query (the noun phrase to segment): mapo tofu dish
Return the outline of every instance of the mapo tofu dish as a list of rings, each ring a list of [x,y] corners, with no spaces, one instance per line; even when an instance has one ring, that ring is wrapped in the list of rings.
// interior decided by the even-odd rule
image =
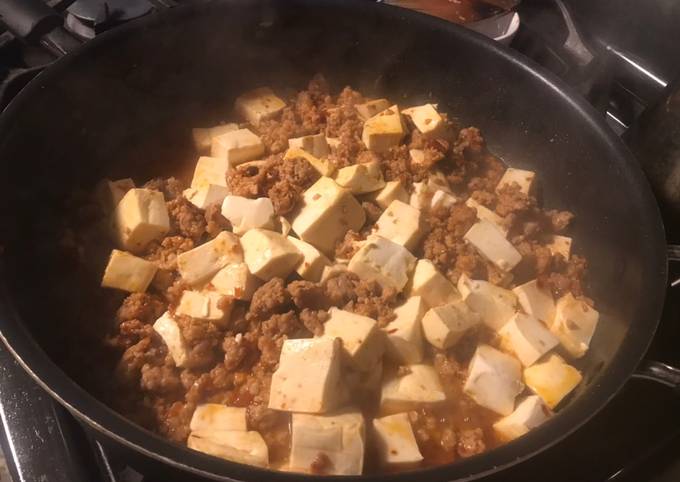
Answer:
[[[190,129],[197,155],[187,161],[191,176],[103,180],[92,193],[105,219],[110,255],[101,279],[101,290],[121,304],[101,340],[117,361],[112,373],[104,373],[114,395],[108,403],[131,420],[173,441],[226,460],[277,470],[316,474],[353,475],[411,470],[474,456],[521,436],[550,419],[564,404],[583,378],[574,363],[587,352],[599,315],[585,290],[586,259],[573,252],[568,230],[573,214],[539,204],[535,195],[542,173],[509,167],[487,150],[480,130],[464,126],[438,104],[402,105],[390,99],[367,97],[348,87],[334,94],[320,75],[301,92],[286,96],[264,86],[242,94],[224,114],[232,123]]]

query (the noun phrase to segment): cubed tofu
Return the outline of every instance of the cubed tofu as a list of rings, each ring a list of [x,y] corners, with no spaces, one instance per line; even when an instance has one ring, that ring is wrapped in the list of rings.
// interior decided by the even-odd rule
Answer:
[[[513,316],[516,311],[517,300],[515,295],[512,291],[504,289],[486,281],[480,280],[471,280],[465,275],[461,275],[458,282],[458,289],[461,294],[470,308],[481,316],[481,320],[488,326],[494,330],[498,330]]]
[[[362,140],[369,150],[380,153],[387,152],[390,148],[398,146],[404,136],[405,132],[400,113],[397,105],[393,105],[387,109],[366,120],[364,124],[362,135]]]
[[[555,316],[550,326],[552,331],[557,337],[564,348],[573,356],[577,358],[582,357],[588,349],[599,320],[599,312],[590,306],[586,302],[576,299],[570,292],[557,301]]]
[[[425,209],[430,205],[433,193],[428,187],[426,182],[414,182],[412,186],[414,191],[410,195],[409,200],[409,204],[413,207],[421,210]]]
[[[262,229],[251,229],[244,234],[241,239],[244,255],[244,259],[250,272],[262,280],[267,281],[275,277],[286,278],[299,264],[303,259],[303,254],[287,238],[278,232]]]
[[[418,209],[414,208],[408,204],[398,200],[394,200],[381,215],[377,221],[375,234],[399,244],[410,250],[414,250],[426,233],[427,227],[424,217]]]
[[[155,275],[158,267],[153,263],[144,259],[134,256],[126,252],[114,249],[111,254],[102,279],[101,286],[131,292],[145,292]]]
[[[284,160],[304,159],[306,161],[323,176],[332,176],[335,172],[335,165],[326,158],[319,158],[308,152],[299,148],[291,147],[286,152],[284,155]]]
[[[434,210],[436,209],[443,208],[447,209],[453,206],[458,200],[454,195],[442,190],[437,190],[432,196],[430,204],[430,209]]]
[[[348,270],[347,264],[343,262],[337,262],[329,266],[324,267],[324,269],[322,273],[321,282],[325,282],[329,279],[338,276],[338,274],[349,271]]]
[[[544,324],[534,317],[523,313],[516,313],[498,332],[502,339],[502,345],[504,349],[514,354],[525,367],[534,364],[539,358],[559,344],[558,339],[546,328]]]
[[[395,199],[405,203],[409,203],[409,196],[400,179],[395,181],[388,181],[382,189],[369,194],[367,197],[383,209],[386,209]]]
[[[231,168],[230,162],[223,158],[206,156],[200,156],[195,167],[190,188],[197,190],[204,189],[211,185],[220,186],[227,188],[227,181],[226,179],[227,173]]]
[[[204,152],[210,150],[213,138],[238,129],[238,125],[234,123],[230,123],[226,124],[220,125],[208,128],[196,128],[192,129],[192,137],[196,148],[198,152]]]
[[[269,401],[269,408],[277,410],[310,413],[325,413],[335,408],[342,400],[342,394],[340,384],[341,370],[342,343],[339,338],[322,337],[311,339],[289,339],[285,341],[282,348],[278,367],[272,377]]]
[[[165,312],[161,317],[156,320],[153,326],[154,331],[159,335],[166,345],[169,352],[176,366],[181,368],[185,366],[188,358],[188,347],[177,323],[169,312]]]
[[[135,188],[135,185],[133,180],[129,178],[122,179],[113,181],[108,179],[105,179],[99,182],[95,189],[95,197],[104,212],[108,214],[114,210],[120,201],[128,191]]]
[[[420,451],[407,413],[398,413],[373,420],[373,425],[376,443],[378,451],[378,455],[384,464],[414,464],[424,459]]]
[[[255,126],[259,125],[261,121],[269,119],[275,116],[285,108],[286,104],[281,98],[277,97],[269,87],[260,87],[245,93],[238,97],[235,102],[235,109],[238,114],[248,122]]]
[[[180,301],[176,309],[176,313],[201,320],[211,321],[218,325],[225,324],[229,319],[232,308],[232,299],[214,291],[205,291],[201,292],[197,291],[185,290],[182,294]]]
[[[231,232],[223,231],[217,235],[214,239],[196,247],[177,256],[177,268],[183,280],[190,285],[194,285],[205,281],[213,276],[221,269],[229,264],[243,262],[243,253],[238,237]]]
[[[552,411],[548,408],[538,396],[533,395],[527,397],[519,403],[513,413],[499,420],[493,424],[493,428],[501,440],[506,441],[511,441],[527,433],[531,430],[539,426],[549,419],[552,415]]]
[[[447,178],[445,174],[441,171],[437,170],[431,170],[428,174],[427,183],[429,189],[434,193],[438,190],[441,190],[450,194],[452,194],[451,188]]]
[[[386,350],[389,357],[398,363],[405,364],[415,364],[421,362],[423,355],[423,338],[421,321],[427,309],[427,307],[421,296],[411,296],[405,303],[394,309],[395,318],[386,325],[383,329],[386,335]]]
[[[426,104],[409,108],[402,111],[405,116],[409,117],[417,129],[426,137],[430,138],[440,136],[442,135],[446,127],[444,120],[438,112],[433,104]]]
[[[381,237],[372,234],[350,260],[348,269],[364,280],[375,280],[384,287],[389,287],[401,291],[407,283],[416,263],[416,258],[405,248],[399,244]]]
[[[564,397],[570,393],[582,381],[582,375],[577,369],[569,365],[558,354],[551,354],[546,361],[532,365],[524,370],[524,380],[527,386],[536,394],[541,397],[546,404],[552,409],[556,407]]]
[[[570,260],[572,242],[572,238],[564,236],[557,235],[553,235],[547,245],[553,256],[560,254],[565,260]]]
[[[521,261],[522,257],[515,247],[505,238],[505,234],[494,224],[488,221],[480,220],[472,226],[464,236],[464,239],[472,245],[487,259],[500,269],[504,271],[510,271]]]
[[[231,224],[233,228],[233,232],[238,235],[242,235],[251,229],[273,229],[275,225],[275,217],[274,208],[271,200],[266,197],[251,199],[239,196],[229,195],[224,198],[221,209],[222,214]]]
[[[221,205],[224,199],[229,193],[229,189],[223,186],[211,184],[206,187],[198,189],[190,188],[184,190],[183,195],[187,200],[200,209],[206,209],[209,205],[216,204]]]
[[[365,121],[379,113],[384,111],[390,107],[391,105],[387,99],[376,99],[360,104],[356,104],[355,108],[360,117]]]
[[[240,407],[235,407],[214,403],[205,403],[197,406],[190,422],[190,430],[207,432],[214,431],[247,431],[246,412],[246,408]]]
[[[323,133],[313,135],[309,135],[297,138],[292,138],[288,140],[289,148],[293,149],[294,148],[300,149],[319,159],[323,159],[327,157],[330,151],[326,138]]]
[[[228,132],[212,139],[211,150],[211,156],[221,158],[229,162],[232,167],[246,162],[260,158],[265,152],[264,144],[258,136],[248,129],[239,129],[234,131]]]
[[[383,384],[381,392],[380,412],[386,415],[406,411],[426,405],[438,404],[447,398],[436,370],[431,366],[423,364],[408,365],[408,373],[401,376],[395,375],[386,379]]]
[[[213,277],[210,282],[211,286],[219,293],[223,295],[232,297],[238,300],[251,300],[253,294],[262,283],[262,281],[251,273],[245,263],[240,262],[227,265],[218,271]]]
[[[135,188],[129,190],[121,200],[114,211],[114,221],[119,244],[127,250],[133,253],[140,253],[151,241],[164,237],[170,229],[169,218],[163,194],[155,190]]]
[[[335,178],[335,182],[342,187],[348,189],[354,194],[360,194],[372,192],[382,189],[385,185],[379,161],[370,161],[370,162],[355,164],[339,169]]]
[[[426,159],[425,152],[423,149],[410,149],[409,154],[411,165],[417,167],[425,167],[425,163]]]
[[[496,191],[500,191],[503,187],[512,185],[514,183],[518,184],[521,192],[528,195],[530,193],[535,177],[535,173],[531,171],[512,168],[508,168],[504,173],[496,188]]]
[[[339,338],[342,342],[342,352],[347,364],[356,370],[363,371],[371,370],[382,356],[385,347],[384,334],[378,327],[376,320],[360,315],[333,307],[329,311],[329,318],[324,324],[324,337]]]
[[[469,309],[466,303],[462,299],[447,304],[431,308],[424,316],[422,320],[423,333],[428,342],[439,349],[447,349],[457,343],[468,330],[476,326],[480,323],[480,316]]]
[[[304,279],[308,281],[316,282],[320,281],[325,267],[330,266],[331,262],[327,257],[312,245],[296,238],[288,235],[287,239],[302,253],[303,258],[295,269],[298,274]]]
[[[429,307],[433,307],[453,302],[461,298],[460,294],[455,287],[445,276],[441,274],[430,260],[426,259],[419,259],[416,264],[412,277],[406,289],[410,296],[421,296]]]
[[[283,216],[279,216],[278,219],[278,224],[277,226],[278,230],[282,235],[287,236],[289,235],[292,229],[292,227],[289,221]]]
[[[341,187],[328,177],[322,177],[304,192],[300,207],[293,216],[291,224],[294,231],[300,239],[311,244],[329,256],[334,253],[336,243],[342,239],[348,230],[359,231],[364,224],[366,219],[365,212],[359,203],[349,191]]]
[[[217,457],[239,463],[262,467],[267,467],[269,463],[268,447],[260,434],[255,431],[198,431],[190,433],[187,442],[187,446],[192,449]]]
[[[296,413],[292,416],[291,430],[292,434],[289,469],[293,471],[318,473],[318,460],[326,460],[330,463],[323,464],[322,475],[361,475],[363,470],[365,443],[365,422],[361,412],[349,409],[332,415],[312,415]]]
[[[493,211],[478,202],[472,198],[468,198],[466,202],[467,206],[476,210],[477,217],[478,219],[487,221],[495,225],[502,232],[504,236],[507,236],[508,231],[503,221],[503,217],[500,216]]]
[[[524,312],[550,325],[555,313],[555,304],[552,295],[548,289],[539,285],[537,280],[532,280],[516,287],[512,290],[515,294]]]
[[[521,364],[515,358],[487,345],[479,345],[469,365],[467,378],[463,388],[464,392],[480,405],[504,416],[510,415],[513,411],[515,398],[523,391]]]

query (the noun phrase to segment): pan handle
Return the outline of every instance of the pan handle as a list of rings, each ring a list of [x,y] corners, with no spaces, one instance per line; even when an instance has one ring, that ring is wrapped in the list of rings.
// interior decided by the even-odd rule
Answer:
[[[672,388],[676,391],[680,393],[680,369],[661,362],[650,360],[644,360],[639,366],[636,371],[632,376],[637,379],[644,379],[657,382]]]

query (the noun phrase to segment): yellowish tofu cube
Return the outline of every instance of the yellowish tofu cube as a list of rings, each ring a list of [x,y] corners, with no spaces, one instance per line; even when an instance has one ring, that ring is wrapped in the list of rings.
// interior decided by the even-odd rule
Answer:
[[[271,89],[267,87],[261,87],[245,93],[238,97],[235,102],[235,111],[248,122],[255,126],[259,125],[261,121],[269,119],[277,115],[285,108],[286,104],[281,98],[277,97]]]
[[[250,272],[261,279],[267,281],[275,277],[286,278],[298,265],[303,259],[302,253],[284,236],[277,232],[263,229],[251,229],[242,236],[241,242],[244,254],[244,259]]]
[[[194,285],[207,280],[213,276],[221,269],[229,264],[243,262],[243,253],[240,243],[239,238],[231,232],[223,231],[217,235],[214,239],[203,244],[193,249],[177,255],[177,268],[183,280],[190,285]]]
[[[427,310],[427,307],[421,296],[411,296],[405,303],[394,309],[395,319],[389,322],[383,329],[386,335],[386,350],[389,357],[395,361],[402,364],[415,364],[421,362],[423,355],[423,348],[422,319]]]
[[[286,152],[284,156],[284,160],[299,159],[303,159],[309,163],[322,176],[332,176],[335,172],[335,165],[326,158],[319,158],[308,152],[299,148],[291,147]]]
[[[229,195],[224,198],[221,209],[221,214],[231,223],[234,234],[241,235],[252,229],[274,229],[276,222],[276,218],[272,201],[266,197],[251,199],[239,196]]]
[[[575,368],[566,363],[558,354],[551,354],[546,361],[532,365],[524,370],[524,380],[527,386],[535,393],[542,398],[545,403],[552,409],[556,407],[562,399],[578,386],[582,379],[581,373]]]
[[[443,275],[439,272],[433,263],[427,259],[419,259],[416,264],[412,277],[406,289],[410,296],[421,296],[429,307],[434,307],[453,302],[461,298],[460,294],[453,284]]]
[[[438,375],[435,369],[431,366],[423,364],[408,365],[408,373],[400,376],[395,375],[386,379],[382,387],[380,409],[381,414],[391,414],[406,411],[426,405],[437,404],[445,400],[446,396]]]
[[[383,332],[378,328],[376,320],[336,308],[330,308],[329,313],[329,318],[324,325],[324,337],[339,338],[342,342],[342,349],[344,357],[348,365],[357,370],[366,371],[373,369],[382,356],[385,346]]]
[[[124,196],[128,191],[135,188],[133,180],[128,178],[112,181],[107,178],[99,182],[95,190],[95,194],[97,201],[105,213],[109,213],[113,211]]]
[[[432,196],[430,203],[430,209],[433,210],[439,209],[441,208],[448,209],[455,205],[459,201],[454,195],[442,190],[436,190]]]
[[[215,204],[220,205],[229,193],[229,189],[227,187],[211,184],[206,187],[197,189],[191,188],[186,189],[183,191],[183,195],[187,200],[200,209],[205,209],[210,205]]]
[[[382,214],[377,221],[375,234],[399,244],[412,251],[415,249],[427,232],[427,226],[424,217],[419,210],[399,200],[394,200]]]
[[[319,159],[326,159],[330,151],[326,138],[322,132],[321,134],[311,135],[295,138],[288,139],[289,148],[294,149],[300,149]]]
[[[289,339],[285,341],[282,348],[278,367],[272,377],[269,401],[269,408],[278,410],[308,413],[325,413],[335,408],[342,400],[340,388],[342,344],[339,338],[322,337],[313,339]]]
[[[379,161],[370,161],[370,162],[351,165],[338,170],[335,180],[337,184],[349,190],[354,194],[360,194],[372,192],[382,189],[385,185]]]
[[[364,121],[389,108],[391,105],[387,99],[376,99],[360,104],[356,104],[355,107],[356,110],[359,115]]]
[[[262,283],[262,281],[251,273],[244,262],[229,264],[217,272],[210,281],[210,285],[219,293],[223,295],[232,297],[238,300],[251,300],[253,294]]]
[[[426,137],[430,138],[440,136],[443,134],[446,127],[444,120],[433,104],[425,104],[423,105],[409,108],[402,111],[405,116],[409,117],[417,129]]]
[[[552,415],[552,411],[548,408],[538,396],[532,395],[520,402],[513,413],[499,420],[493,424],[493,428],[501,440],[506,441],[511,441],[527,433],[531,430],[539,426],[549,419]]]
[[[387,109],[366,120],[364,124],[362,135],[362,140],[369,150],[380,153],[387,152],[391,148],[399,145],[405,133],[400,113],[397,105],[394,105]]]
[[[246,408],[240,407],[235,407],[214,403],[205,403],[197,406],[190,422],[190,430],[207,432],[210,431],[247,431],[246,412]]]
[[[531,191],[535,176],[535,172],[520,169],[508,168],[503,175],[496,188],[496,191],[500,191],[504,186],[510,186],[516,182],[519,186],[521,192],[528,195]]]
[[[119,243],[124,248],[133,253],[140,253],[151,241],[164,237],[170,229],[169,218],[164,198],[162,193],[155,190],[134,188],[128,191],[119,203],[114,213],[114,220]]]
[[[165,312],[161,317],[156,320],[153,326],[154,331],[159,335],[166,345],[169,352],[176,366],[181,368],[185,366],[188,358],[188,347],[185,341],[178,324],[169,312]]]
[[[431,308],[424,316],[422,320],[423,333],[428,342],[438,348],[444,350],[456,344],[466,332],[480,323],[480,318],[478,314],[471,311],[463,300],[458,300],[453,302]]]
[[[155,275],[158,267],[153,263],[120,250],[114,249],[111,254],[101,282],[102,287],[114,288],[130,292],[145,292]]]
[[[491,328],[497,331],[513,316],[516,311],[517,300],[515,295],[512,291],[504,289],[486,281],[482,280],[470,280],[465,274],[459,278],[458,289],[468,305],[472,310],[480,315],[483,322]]]
[[[476,210],[477,216],[478,219],[487,221],[493,224],[506,236],[508,231],[503,221],[503,218],[497,214],[493,211],[481,204],[472,198],[468,198],[466,202],[467,206]]]
[[[383,464],[414,464],[424,459],[420,451],[407,413],[399,413],[372,420],[378,452],[378,454]]]
[[[500,269],[504,271],[510,271],[521,261],[522,257],[515,247],[505,238],[505,234],[494,224],[485,220],[481,220],[473,225],[464,236],[464,239],[471,244],[488,260]]]
[[[211,185],[220,186],[227,188],[227,173],[231,168],[231,164],[227,159],[219,157],[201,156],[198,160],[195,168],[191,184],[191,188],[196,190],[205,189]]]
[[[524,312],[540,320],[549,325],[551,323],[555,313],[555,304],[552,295],[548,289],[539,285],[537,280],[532,280],[516,287],[512,290],[515,294]]]
[[[192,129],[192,137],[196,148],[198,152],[204,152],[210,150],[213,138],[238,129],[238,125],[234,123],[230,123],[226,124],[220,125],[208,128],[196,128]]]
[[[294,232],[304,241],[308,242],[327,255],[333,255],[336,243],[344,238],[346,232],[351,229],[358,232],[364,224],[366,219],[364,210],[351,193],[327,177],[322,177],[305,192],[300,206],[293,216],[291,224]]]
[[[201,320],[211,321],[219,325],[227,324],[232,308],[232,300],[218,292],[210,291],[197,292],[197,291],[185,290],[182,295],[179,303],[176,309],[176,313]]]
[[[557,301],[555,317],[550,327],[552,332],[559,338],[561,344],[571,355],[577,358],[582,357],[588,349],[599,320],[599,312],[582,300],[577,299],[570,293],[568,293]]]
[[[217,457],[239,463],[261,467],[268,467],[269,461],[268,447],[260,434],[255,431],[197,431],[190,434],[187,441],[187,447]]]
[[[313,246],[292,236],[286,238],[302,253],[303,258],[295,269],[298,274],[305,280],[315,282],[319,282],[323,273],[324,268],[331,265],[330,261],[326,256]]]
[[[544,324],[534,317],[523,313],[517,313],[499,330],[499,334],[502,338],[502,345],[504,349],[514,354],[521,362],[525,366],[530,366],[536,362],[539,358],[559,344],[558,339],[546,328]]]
[[[353,256],[348,265],[349,270],[365,280],[375,280],[384,287],[389,287],[401,291],[405,286],[415,267],[416,259],[408,250],[399,244],[378,236],[372,235]]]
[[[558,235],[552,236],[550,241],[547,245],[553,256],[560,254],[565,260],[570,260],[572,242],[572,238]]]
[[[211,148],[211,156],[224,159],[229,162],[232,167],[261,157],[265,151],[264,145],[259,137],[251,131],[247,129],[238,129],[213,138]]]
[[[367,195],[368,199],[376,204],[383,209],[386,209],[395,199],[405,203],[409,203],[409,195],[400,180],[395,181],[390,181],[386,182],[384,187],[378,191],[376,191]]]

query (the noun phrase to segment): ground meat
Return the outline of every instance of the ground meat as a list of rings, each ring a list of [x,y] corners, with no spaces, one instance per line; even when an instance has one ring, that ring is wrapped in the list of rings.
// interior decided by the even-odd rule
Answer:
[[[390,287],[382,287],[377,281],[367,281],[361,280],[356,284],[355,291],[356,295],[355,300],[351,301],[344,306],[344,309],[377,320],[380,326],[384,326],[394,319],[393,307],[397,304],[398,296],[398,291]]]
[[[307,308],[303,308],[299,316],[300,320],[308,331],[314,336],[322,336],[324,331],[323,325],[329,318],[328,312],[323,310],[314,310]]]
[[[549,210],[545,212],[549,218],[552,229],[555,233],[560,233],[566,229],[574,218],[574,214],[568,211]]]
[[[137,319],[129,319],[131,320],[122,321],[118,326],[117,332],[114,336],[107,339],[107,344],[117,349],[125,350],[136,344],[144,338],[152,336],[153,330],[152,325],[141,321]]]
[[[291,306],[291,300],[290,295],[286,289],[284,280],[280,278],[273,278],[257,289],[253,295],[247,316],[247,320],[265,320],[269,318],[274,314],[288,311]]]
[[[153,393],[162,394],[166,394],[176,392],[183,388],[179,375],[174,367],[160,366],[153,366],[146,363],[141,369],[141,380],[140,382],[142,390]]]
[[[366,215],[367,222],[372,224],[375,223],[382,214],[382,210],[377,204],[367,201],[362,202],[362,207]]]
[[[224,354],[224,364],[226,369],[230,371],[236,370],[244,360],[248,354],[249,348],[241,335],[235,335],[237,336],[226,337],[223,342],[222,347]]]
[[[561,256],[551,258],[553,262],[552,269],[555,271],[547,271],[539,276],[539,282],[548,287],[555,297],[560,297],[569,292],[578,297],[583,295],[584,291],[584,279],[587,273],[587,260],[583,257],[576,255],[572,255],[566,263]]]
[[[153,261],[160,269],[169,271],[177,268],[176,260],[178,255],[194,248],[195,244],[193,240],[189,238],[181,236],[170,236],[163,239],[160,243],[156,242],[147,250],[148,254],[144,257],[149,261]]]
[[[347,305],[350,302],[356,300],[356,286],[360,280],[355,274],[348,272],[339,272],[337,275],[330,278],[323,283],[324,292],[331,306],[340,307]]]
[[[486,450],[486,445],[484,439],[484,434],[482,428],[477,428],[473,429],[463,430],[458,433],[457,451],[460,456],[464,458],[479,454]]]
[[[408,189],[412,182],[422,180],[421,178],[414,178],[414,175],[410,168],[410,154],[407,146],[399,146],[390,149],[383,157],[381,167],[386,181],[401,181]]]
[[[329,301],[325,295],[324,289],[320,284],[307,281],[292,281],[287,287],[287,291],[291,295],[293,302],[297,308],[301,310],[306,309],[316,310],[327,309],[330,305]]]
[[[166,203],[172,232],[191,239],[196,242],[200,241],[206,231],[206,221],[203,212],[182,196]]]
[[[536,199],[521,192],[520,186],[516,183],[512,183],[511,185],[504,185],[497,193],[496,213],[502,216],[507,216],[511,214],[517,214],[525,212],[536,206]]]
[[[209,237],[212,238],[216,237],[221,231],[231,231],[232,227],[230,223],[221,213],[221,204],[212,204],[207,206],[204,214],[206,225],[205,230]]]
[[[365,236],[352,230],[348,230],[345,234],[344,238],[336,244],[335,253],[335,260],[350,260],[356,252],[360,249],[362,241],[365,240]]]
[[[155,190],[162,192],[166,200],[172,200],[181,197],[185,187],[181,181],[173,177],[167,178],[154,178],[143,185],[143,188]]]
[[[124,387],[137,386],[140,376],[142,367],[148,363],[154,362],[158,364],[162,363],[166,350],[162,347],[157,347],[151,337],[145,337],[135,344],[126,349],[122,355],[116,367],[115,374],[115,380],[118,386]]]
[[[331,468],[332,468],[333,464],[331,460],[325,452],[319,452],[314,459],[310,465],[309,469],[310,473],[317,475],[322,475],[328,473]]]
[[[143,323],[152,324],[162,315],[166,308],[166,304],[157,297],[144,293],[132,293],[123,302],[117,312],[117,318],[120,323],[129,320],[138,320]]]

